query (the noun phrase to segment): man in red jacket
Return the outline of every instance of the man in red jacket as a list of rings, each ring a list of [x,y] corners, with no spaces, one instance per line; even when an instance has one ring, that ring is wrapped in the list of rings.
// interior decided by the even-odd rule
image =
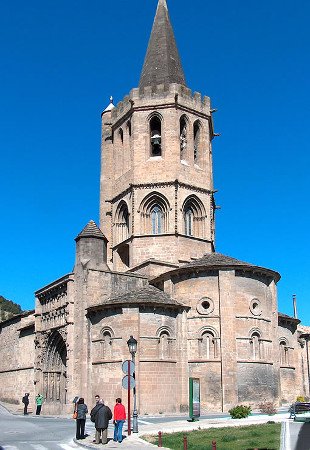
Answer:
[[[122,434],[123,426],[124,423],[126,419],[126,415],[125,408],[122,402],[121,398],[116,398],[116,403],[114,407],[114,422],[113,422],[115,427],[114,430],[114,441],[117,442],[121,443],[123,438]]]

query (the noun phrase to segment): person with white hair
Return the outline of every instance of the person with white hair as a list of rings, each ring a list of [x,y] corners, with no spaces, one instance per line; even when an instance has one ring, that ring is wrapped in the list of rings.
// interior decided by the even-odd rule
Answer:
[[[107,444],[108,440],[108,428],[109,422],[112,418],[112,413],[109,407],[105,405],[103,399],[100,399],[97,405],[92,409],[91,414],[91,421],[95,423],[96,432],[95,437],[96,444],[99,444],[101,439],[102,444]]]

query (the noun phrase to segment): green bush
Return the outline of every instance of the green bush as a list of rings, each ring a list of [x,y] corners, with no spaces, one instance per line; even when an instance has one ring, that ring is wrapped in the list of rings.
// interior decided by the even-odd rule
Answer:
[[[296,401],[299,402],[305,402],[305,397],[303,396],[297,396],[297,397]]]
[[[240,405],[235,406],[237,407],[232,408],[228,411],[232,418],[235,419],[239,419],[248,417],[251,413],[251,408],[250,406]]]

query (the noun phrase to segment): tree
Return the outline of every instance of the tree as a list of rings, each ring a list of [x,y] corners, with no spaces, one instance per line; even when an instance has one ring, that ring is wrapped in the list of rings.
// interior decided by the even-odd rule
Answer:
[[[14,315],[22,313],[22,310],[20,305],[15,303],[10,300],[7,299],[0,295],[0,321],[6,320],[14,316]]]

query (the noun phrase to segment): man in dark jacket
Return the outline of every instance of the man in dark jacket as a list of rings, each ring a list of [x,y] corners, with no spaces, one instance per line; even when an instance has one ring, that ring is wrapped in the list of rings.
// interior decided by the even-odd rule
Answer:
[[[25,393],[25,394],[22,399],[22,403],[24,404],[24,415],[27,415],[28,414],[28,410],[26,409],[28,409],[29,401],[29,395],[30,395],[29,393]]]
[[[92,409],[91,414],[91,420],[95,423],[96,433],[95,437],[96,441],[96,445],[100,443],[100,436],[103,444],[107,444],[108,440],[107,439],[108,428],[109,422],[112,418],[112,413],[109,407],[104,405],[104,400],[100,399],[98,404]]]

